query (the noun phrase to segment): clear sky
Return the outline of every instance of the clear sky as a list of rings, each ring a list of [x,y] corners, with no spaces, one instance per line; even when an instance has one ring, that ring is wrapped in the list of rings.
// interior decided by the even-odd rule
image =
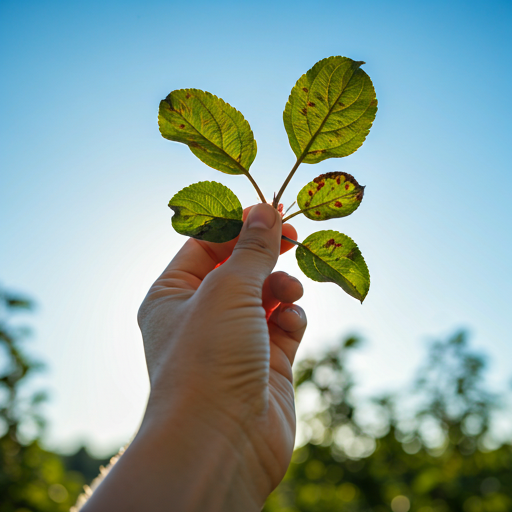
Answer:
[[[67,451],[86,441],[100,454],[127,442],[141,418],[149,386],[135,313],[150,284],[185,240],[171,229],[168,201],[179,189],[199,180],[220,180],[237,194],[246,207],[257,199],[245,177],[225,175],[200,163],[185,146],[163,140],[157,126],[158,104],[171,90],[192,87],[213,92],[240,110],[251,124],[258,144],[258,155],[251,171],[268,198],[278,188],[295,161],[282,124],[282,111],[292,86],[317,60],[336,54],[367,62],[364,68],[374,82],[379,102],[378,116],[364,145],[352,156],[300,167],[283,200],[288,206],[302,186],[319,174],[337,170],[349,172],[366,188],[364,202],[352,216],[320,224],[301,218],[294,219],[301,240],[317,229],[336,229],[352,237],[362,250],[372,277],[370,293],[362,306],[334,285],[314,283],[303,276],[305,295],[301,302],[309,317],[309,329],[298,357],[312,353],[351,332],[361,333],[367,342],[352,359],[360,394],[394,389],[406,382],[425,353],[425,342],[464,327],[472,332],[471,344],[489,355],[489,378],[497,388],[512,376],[511,311],[512,264],[511,163],[512,4],[508,1],[350,1],[212,2],[134,1],[1,1],[0,8],[0,213],[1,222],[0,285],[32,295],[40,307],[29,321],[36,333],[26,348],[47,363],[47,371],[31,383],[49,389],[47,446]],[[277,266],[301,278],[293,252],[283,257]]]

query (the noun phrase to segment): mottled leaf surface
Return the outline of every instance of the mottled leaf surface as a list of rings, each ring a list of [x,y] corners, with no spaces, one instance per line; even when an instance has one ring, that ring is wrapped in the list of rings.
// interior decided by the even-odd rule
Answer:
[[[298,159],[306,163],[316,163],[331,157],[343,157],[351,154],[361,146],[369,132],[377,111],[377,102],[374,88],[370,78],[360,67],[364,62],[354,61],[345,57],[337,56],[327,58],[318,62],[298,80],[292,90],[284,111],[283,118],[291,147]]]
[[[359,206],[362,200],[364,192],[364,187],[360,186],[353,176],[347,173],[341,172],[333,172],[331,173],[323,174],[319,176],[302,188],[297,197],[297,203],[303,214],[310,219],[315,220],[324,220],[342,217],[349,215],[355,211]]]
[[[241,113],[219,98],[209,93],[196,89],[183,89],[171,92],[160,104],[158,121],[161,135],[170,140],[187,144],[192,152],[204,163],[222,172],[230,174],[246,174],[255,158],[257,149],[255,140],[250,126]]]
[[[296,251],[296,256],[299,266],[306,276],[316,281],[323,282],[332,282],[338,285],[347,293],[362,302],[368,293],[370,282],[369,271],[359,249],[353,240],[347,236],[336,231],[328,230],[314,233],[306,238],[299,246]]]
[[[178,233],[198,239],[218,243],[229,241],[238,236],[243,224],[242,219],[243,209],[239,200],[231,190],[220,183],[207,181],[194,184],[181,190],[169,201],[169,206],[175,213],[172,218],[172,225]]]

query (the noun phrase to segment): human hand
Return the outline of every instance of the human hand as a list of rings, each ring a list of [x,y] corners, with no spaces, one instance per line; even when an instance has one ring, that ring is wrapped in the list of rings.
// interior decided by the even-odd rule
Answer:
[[[151,388],[147,409],[137,437],[93,496],[93,501],[111,478],[111,489],[118,487],[116,506],[128,510],[164,510],[172,503],[172,510],[242,511],[260,510],[266,498],[282,479],[290,462],[295,436],[295,415],[291,365],[306,326],[306,318],[302,309],[293,303],[302,296],[303,290],[299,281],[283,272],[271,273],[279,254],[291,248],[292,244],[281,240],[281,233],[295,240],[297,234],[292,226],[282,224],[280,215],[270,205],[259,204],[250,211],[238,239],[220,245],[189,239],[150,289],[140,309],[138,318],[143,337]],[[119,503],[119,494],[124,494],[123,503]]]
[[[189,239],[151,289],[140,309],[139,321],[143,335],[151,384],[151,395],[146,416],[150,421],[171,422],[178,409],[181,415],[217,430],[234,442],[239,453],[243,481],[237,481],[259,506],[284,475],[290,461],[295,435],[295,420],[291,365],[306,326],[305,314],[300,307],[292,304],[302,296],[302,287],[299,281],[282,272],[271,273],[280,252],[290,249],[291,244],[281,241],[282,224],[279,214],[268,205],[257,205],[249,214],[238,241],[216,244]],[[297,238],[292,226],[286,224],[282,229],[289,238]],[[214,268],[229,256],[228,260],[220,267]]]

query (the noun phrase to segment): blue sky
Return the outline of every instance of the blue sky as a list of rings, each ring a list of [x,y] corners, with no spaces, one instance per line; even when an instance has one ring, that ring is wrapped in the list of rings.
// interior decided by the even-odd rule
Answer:
[[[40,307],[30,322],[36,334],[26,347],[46,362],[49,369],[32,383],[49,389],[47,445],[67,451],[86,441],[100,454],[126,442],[139,423],[149,387],[135,315],[147,289],[185,239],[172,231],[167,203],[174,193],[191,183],[203,180],[219,180],[236,192],[245,206],[257,201],[250,184],[241,176],[227,176],[204,165],[184,146],[162,139],[156,121],[159,101],[174,89],[193,87],[213,92],[240,110],[253,127],[259,152],[251,171],[268,198],[277,190],[295,161],[282,124],[282,111],[294,82],[318,60],[334,54],[366,61],[364,68],[374,82],[380,104],[376,120],[364,145],[350,157],[301,166],[284,197],[287,206],[305,183],[323,172],[339,170],[353,174],[366,188],[363,205],[350,217],[319,225],[305,219],[294,219],[301,239],[317,229],[337,229],[352,237],[359,244],[373,277],[370,292],[363,306],[331,284],[318,284],[303,278],[306,293],[301,302],[309,317],[309,329],[298,357],[308,355],[354,331],[368,340],[351,361],[361,395],[395,388],[405,383],[425,354],[425,342],[467,327],[473,346],[489,354],[489,380],[498,388],[512,376],[511,319],[510,301],[512,248],[511,209],[511,37],[512,7],[510,2],[390,2],[294,1],[247,3],[236,2],[108,1],[3,1],[0,5],[0,217],[2,222],[1,285],[33,296]],[[293,253],[282,258],[277,266],[301,278]]]

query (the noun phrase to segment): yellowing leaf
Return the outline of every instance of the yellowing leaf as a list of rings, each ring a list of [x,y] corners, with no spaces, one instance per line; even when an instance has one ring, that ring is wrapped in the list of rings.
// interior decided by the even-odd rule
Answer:
[[[307,163],[316,163],[328,158],[348,156],[361,146],[369,132],[377,111],[377,102],[373,85],[369,77],[360,67],[363,63],[345,57],[338,56],[326,58],[318,62],[298,80],[292,90],[284,111],[283,118],[290,144],[299,161]]]
[[[247,174],[250,167],[255,158],[257,149],[255,140],[249,124],[240,112],[219,98],[209,93],[196,89],[183,89],[171,92],[166,99],[160,102],[158,123],[162,136],[170,140],[187,144],[192,152],[204,163],[222,172],[230,174]]]
[[[354,212],[359,206],[362,200],[364,192],[364,187],[360,186],[352,175],[342,172],[332,172],[319,176],[302,188],[297,197],[297,203],[303,214],[310,219],[315,220],[325,220],[347,216]]]
[[[347,293],[362,302],[368,293],[370,282],[368,269],[359,249],[353,240],[347,236],[336,231],[328,230],[314,233],[307,237],[298,247],[296,251],[296,256],[299,266],[306,276],[316,281],[323,282],[332,282],[338,285]]]
[[[231,240],[239,234],[243,224],[242,219],[243,210],[239,200],[230,189],[219,183],[206,181],[194,184],[181,190],[169,201],[169,206],[175,213],[172,218],[172,225],[178,233],[205,241],[220,243]]]

